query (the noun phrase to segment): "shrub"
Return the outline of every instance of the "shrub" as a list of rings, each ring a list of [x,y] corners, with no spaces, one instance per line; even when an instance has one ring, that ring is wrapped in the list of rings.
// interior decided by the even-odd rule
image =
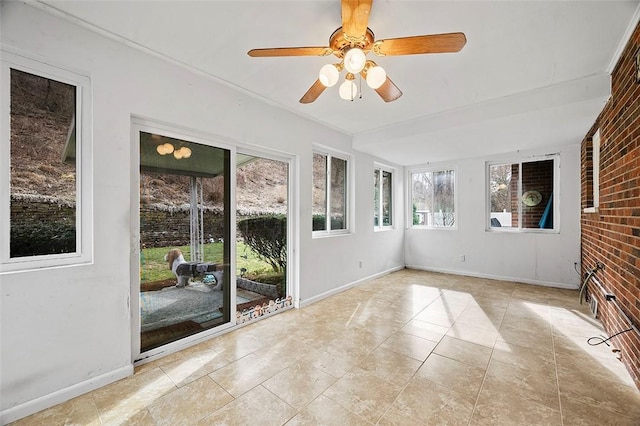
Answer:
[[[326,230],[326,216],[322,214],[314,214],[312,217],[312,231],[322,230]],[[344,218],[341,216],[331,216],[331,229],[333,230],[340,229],[344,229]]]
[[[267,216],[260,216],[243,219],[238,222],[238,230],[242,236],[246,244],[264,260],[270,264],[275,272],[284,271],[286,268],[286,239],[287,233],[286,216],[282,215],[271,215]]]
[[[27,222],[11,225],[10,248],[10,257],[17,257],[76,252],[76,236],[75,225],[62,223],[40,222]]]

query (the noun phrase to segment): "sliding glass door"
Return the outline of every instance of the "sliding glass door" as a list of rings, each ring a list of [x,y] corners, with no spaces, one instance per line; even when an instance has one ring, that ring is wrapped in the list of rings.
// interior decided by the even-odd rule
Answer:
[[[230,322],[231,314],[235,310],[231,303],[230,271],[231,259],[231,174],[232,170],[230,150],[142,131],[139,133],[140,183],[140,259],[139,296],[140,318],[140,352],[143,353],[175,341]]]

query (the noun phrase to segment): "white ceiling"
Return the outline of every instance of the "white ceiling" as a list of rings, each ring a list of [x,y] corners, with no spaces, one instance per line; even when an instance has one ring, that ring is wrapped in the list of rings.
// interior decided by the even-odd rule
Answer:
[[[618,48],[638,21],[640,1],[420,1],[374,0],[369,25],[378,39],[460,31],[466,33],[467,43],[460,53],[375,58],[405,95],[388,105],[363,83],[362,98],[352,102],[340,100],[336,86],[326,90],[315,103],[304,105],[297,102],[316,79],[320,66],[334,61],[326,57],[250,58],[246,52],[257,47],[327,46],[330,34],[340,26],[340,0],[304,1],[109,1],[46,1],[47,9],[63,13],[80,23],[201,72],[259,98],[353,136],[353,147],[403,165],[463,158],[580,142],[609,96],[609,73]]]

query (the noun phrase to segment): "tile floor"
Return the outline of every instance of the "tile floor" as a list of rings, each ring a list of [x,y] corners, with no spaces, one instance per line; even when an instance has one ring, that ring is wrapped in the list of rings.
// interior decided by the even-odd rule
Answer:
[[[439,425],[640,425],[640,394],[625,369],[606,345],[590,347],[586,338],[604,333],[599,323],[591,319],[586,306],[577,303],[577,292],[506,282],[408,270],[404,270],[369,282],[299,310],[290,310],[137,368],[135,375],[16,422],[16,425],[98,424],[173,425]]]

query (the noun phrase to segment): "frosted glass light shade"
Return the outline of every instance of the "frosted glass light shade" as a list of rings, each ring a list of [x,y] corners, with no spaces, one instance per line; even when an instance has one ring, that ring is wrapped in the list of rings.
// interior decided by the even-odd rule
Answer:
[[[374,66],[367,71],[367,75],[366,80],[367,83],[370,88],[375,89],[379,88],[386,80],[387,76],[385,71],[382,67],[378,66]]]
[[[169,143],[164,143],[166,144],[158,145],[156,149],[158,153],[158,154],[163,155],[170,154],[175,151],[174,150],[174,146]]]
[[[366,55],[361,49],[357,48],[352,48],[345,54],[344,59],[344,65],[347,71],[351,73],[356,74],[360,72],[364,68],[366,61]]]
[[[357,93],[357,86],[353,81],[349,80],[345,80],[339,87],[339,94],[342,99],[347,100],[352,100],[356,97]]]
[[[321,69],[319,73],[319,79],[322,84],[326,87],[330,87],[334,86],[337,82],[339,78],[339,73],[335,65],[331,64],[325,64]]]

